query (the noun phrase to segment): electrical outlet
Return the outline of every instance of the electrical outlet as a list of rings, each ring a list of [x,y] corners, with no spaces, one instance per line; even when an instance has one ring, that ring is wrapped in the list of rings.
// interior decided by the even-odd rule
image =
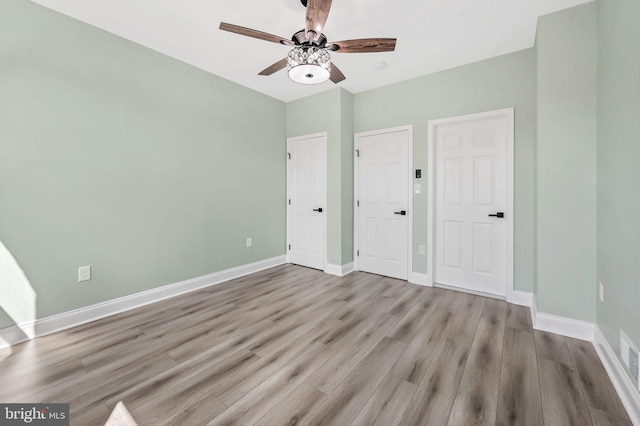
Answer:
[[[252,238],[250,237],[246,239],[246,246],[247,248],[252,247]]]
[[[81,282],[91,280],[91,267],[90,265],[88,266],[83,266],[78,268],[78,281]]]
[[[425,255],[426,253],[426,246],[424,245],[419,245],[419,255]]]
[[[598,292],[599,296],[599,298],[600,302],[604,302],[604,286],[602,282],[599,282]]]

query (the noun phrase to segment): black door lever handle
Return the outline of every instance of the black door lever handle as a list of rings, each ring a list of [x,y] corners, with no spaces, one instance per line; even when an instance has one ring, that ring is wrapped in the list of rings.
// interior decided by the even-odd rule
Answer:
[[[406,215],[406,211],[404,210],[400,210],[402,211],[394,212],[395,215],[400,215],[404,216]]]
[[[322,208],[317,208],[319,209],[313,209],[314,212],[321,212],[319,213],[323,212],[323,209]]]
[[[504,212],[498,212],[495,214],[490,214],[487,216],[491,217],[504,218]]]

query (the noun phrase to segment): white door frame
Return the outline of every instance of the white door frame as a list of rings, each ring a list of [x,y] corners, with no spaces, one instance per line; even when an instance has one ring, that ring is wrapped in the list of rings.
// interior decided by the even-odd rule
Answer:
[[[325,155],[325,197],[323,211],[324,209],[324,225],[325,231],[323,236],[324,240],[323,267],[323,271],[327,266],[327,249],[328,251],[327,243],[328,223],[327,219],[329,209],[327,208],[328,190],[328,135],[327,131],[322,132],[294,137],[287,138],[287,143],[286,148],[288,152],[289,142],[293,142],[320,137],[323,137],[324,141]],[[286,260],[287,263],[291,263],[288,246],[290,239],[290,226],[289,207],[288,203],[289,197],[289,172],[288,153],[285,153],[286,169],[286,197],[285,201],[286,223],[286,238],[285,242]]]
[[[434,218],[436,209],[435,198],[436,185],[435,178],[436,151],[435,146],[435,133],[438,126],[445,124],[454,124],[460,122],[465,122],[473,120],[505,117],[507,122],[507,132],[506,155],[507,159],[506,172],[507,179],[506,186],[506,210],[505,214],[506,224],[506,246],[507,250],[505,262],[506,270],[505,282],[507,300],[511,300],[514,292],[514,107],[503,109],[433,120],[428,120],[428,164],[427,181],[428,189],[427,206],[428,210],[427,223],[428,227],[427,246],[428,253],[427,260],[427,284],[433,286],[435,277],[434,271],[435,259],[435,222]]]
[[[409,174],[408,185],[408,203],[407,207],[408,211],[407,260],[407,274],[409,282],[413,273],[412,268],[413,246],[413,218],[414,214],[413,203],[413,148],[414,142],[412,125],[396,127],[356,133],[354,135],[354,153],[355,155],[359,148],[359,138],[377,135],[407,131],[409,136],[408,157],[408,170]],[[358,156],[354,155],[354,249],[354,270],[359,271],[358,255],[359,227],[358,203],[359,195],[359,169]]]

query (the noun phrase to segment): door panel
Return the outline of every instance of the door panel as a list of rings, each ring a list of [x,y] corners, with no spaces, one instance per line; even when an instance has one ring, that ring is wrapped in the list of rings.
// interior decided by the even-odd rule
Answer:
[[[504,213],[507,208],[506,176],[507,164],[507,118],[490,118],[439,124],[435,130],[435,186],[436,190],[435,229],[435,282],[439,283],[502,296],[506,295],[506,222],[504,218],[489,217],[499,211]]]
[[[358,188],[359,206],[356,213],[358,221],[358,238],[356,245],[359,252],[358,265],[359,270],[402,279],[408,279],[408,224],[410,219],[407,213],[409,205],[409,131],[400,131],[358,136],[356,144],[359,152],[358,163]],[[405,215],[397,214],[403,210]]]
[[[287,217],[288,260],[292,263],[323,270],[324,266],[326,229],[325,221],[326,201],[326,134],[321,136],[294,138],[288,140],[287,149],[289,157],[287,171],[287,190],[288,196]],[[322,212],[313,210],[322,209]]]
[[[460,269],[462,266],[461,254],[462,250],[461,245],[461,233],[462,223],[455,221],[444,221],[444,232],[443,236],[444,250],[444,266],[451,268],[455,268]]]

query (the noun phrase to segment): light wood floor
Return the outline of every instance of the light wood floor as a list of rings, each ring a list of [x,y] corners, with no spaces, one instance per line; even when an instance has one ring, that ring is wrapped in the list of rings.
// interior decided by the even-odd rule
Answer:
[[[285,265],[19,345],[0,362],[0,402],[71,402],[71,424],[102,426],[118,402],[122,402],[140,425],[397,425],[592,425],[631,425],[630,421],[590,343],[532,330],[528,309],[500,301],[442,289],[422,287],[366,273],[356,273],[340,278],[297,266]]]

